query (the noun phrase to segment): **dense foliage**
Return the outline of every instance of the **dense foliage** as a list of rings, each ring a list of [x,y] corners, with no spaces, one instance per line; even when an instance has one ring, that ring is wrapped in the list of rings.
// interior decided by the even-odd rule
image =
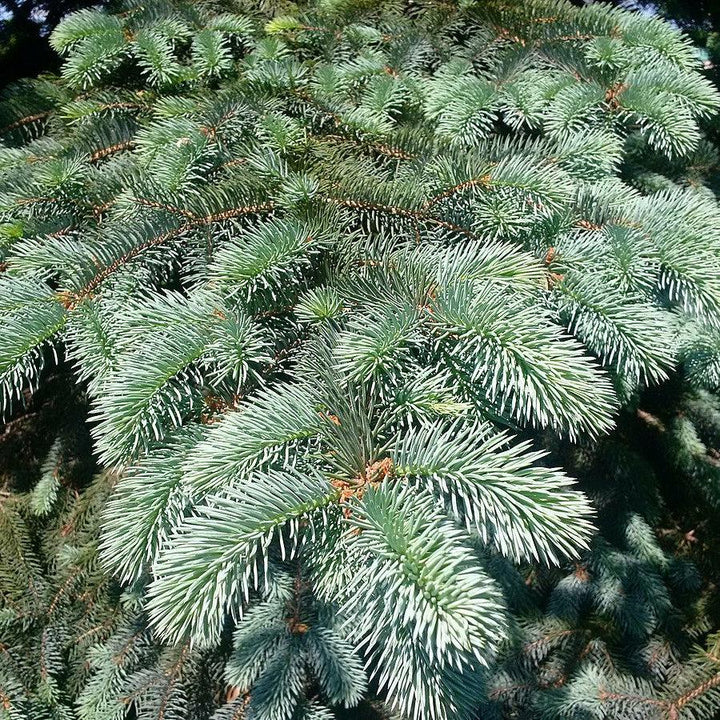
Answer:
[[[720,6],[713,0],[696,0],[692,2],[685,2],[681,0],[622,0],[619,5],[626,7],[656,14],[681,28],[701,50],[701,56],[705,67],[717,83],[720,71]]]
[[[720,496],[720,322],[720,211],[710,186],[717,155],[698,125],[718,110],[720,94],[700,73],[695,48],[678,30],[652,17],[596,5],[578,8],[564,2],[351,2],[208,4],[154,1],[127,3],[117,15],[84,10],[61,21],[50,40],[65,59],[60,75],[9,87],[0,106],[0,253],[0,381],[6,448],[15,447],[0,511],[0,717],[322,719],[357,712],[412,718],[711,718],[720,706],[716,523]]]

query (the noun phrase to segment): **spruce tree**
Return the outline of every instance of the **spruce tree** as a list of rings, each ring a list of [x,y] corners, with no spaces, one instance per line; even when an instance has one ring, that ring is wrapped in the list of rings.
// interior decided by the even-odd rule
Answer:
[[[678,30],[655,18],[602,6],[575,7],[564,0],[421,2],[193,3],[129,2],[116,14],[82,10],[60,22],[50,40],[65,58],[61,74],[8,88],[0,108],[1,406],[10,423],[60,381],[74,386],[72,413],[57,412],[37,484],[2,507],[0,713],[8,717],[321,719],[373,700],[398,717],[439,720],[481,717],[709,718],[720,706],[711,591],[689,560],[716,566],[710,552],[678,559],[651,530],[672,497],[651,465],[659,459],[690,484],[686,505],[717,513],[720,485],[713,451],[720,433],[720,272],[720,210],[702,171],[715,157],[697,124],[717,112],[720,95],[700,73],[695,48]],[[68,480],[88,430],[101,474]],[[637,444],[649,425],[659,449],[649,458]],[[647,406],[658,385],[672,405]]]

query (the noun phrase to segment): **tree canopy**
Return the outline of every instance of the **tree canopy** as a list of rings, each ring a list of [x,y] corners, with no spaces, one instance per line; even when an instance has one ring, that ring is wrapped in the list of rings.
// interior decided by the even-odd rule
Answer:
[[[682,546],[682,522],[716,520],[720,493],[720,399],[720,210],[711,187],[717,152],[702,130],[720,103],[688,37],[659,18],[598,5],[578,8],[563,0],[422,2],[196,3],[156,0],[126,3],[115,14],[88,9],[66,16],[49,38],[64,59],[60,73],[8,87],[0,107],[0,318],[0,403],[8,426],[35,412],[43,432],[31,440],[46,451],[36,478],[10,470],[0,520],[0,617],[4,634],[0,663],[0,717],[322,719],[377,702],[379,713],[416,720],[484,717],[711,718],[720,705],[717,590],[714,586],[716,524]]]

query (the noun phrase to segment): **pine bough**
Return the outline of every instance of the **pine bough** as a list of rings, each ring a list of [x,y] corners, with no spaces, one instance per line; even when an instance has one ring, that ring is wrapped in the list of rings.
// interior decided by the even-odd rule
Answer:
[[[61,77],[25,82],[7,91],[1,113],[0,278],[0,393],[6,417],[40,384],[49,365],[68,359],[89,391],[97,456],[118,477],[104,513],[99,556],[144,608],[173,673],[234,634],[224,677],[238,692],[216,716],[279,720],[330,717],[327,707],[355,706],[373,688],[403,717],[438,720],[471,717],[481,700],[483,675],[511,628],[501,585],[488,570],[489,557],[556,565],[586,549],[593,530],[591,505],[563,471],[543,463],[542,434],[586,442],[609,432],[620,407],[679,367],[696,386],[717,386],[720,366],[720,210],[709,192],[667,181],[650,193],[643,179],[623,172],[626,148],[640,146],[648,157],[688,158],[701,144],[698,122],[716,111],[720,97],[700,75],[692,45],[674,29],[655,19],[597,5],[578,9],[564,2],[356,3],[328,0],[270,15],[251,5],[245,15],[156,0],[130,4],[117,16],[86,10],[67,17],[52,35],[53,46],[66,57]],[[97,646],[81,717],[117,717],[118,707],[101,703],[124,683],[117,648],[132,640],[142,658],[150,636],[123,625],[127,635]],[[189,704],[145,692],[134,674],[138,690],[129,696],[140,714],[180,717]],[[33,496],[36,513],[47,512],[57,489],[50,478]]]

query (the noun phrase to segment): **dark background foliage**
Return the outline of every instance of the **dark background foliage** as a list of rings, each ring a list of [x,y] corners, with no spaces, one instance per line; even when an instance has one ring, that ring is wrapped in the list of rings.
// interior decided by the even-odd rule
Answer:
[[[108,3],[94,2],[90,0],[1,0],[0,5],[0,87],[15,79],[35,76],[42,71],[55,70],[59,67],[60,59],[50,47],[48,40],[49,33],[67,13],[88,7],[95,7]]]

